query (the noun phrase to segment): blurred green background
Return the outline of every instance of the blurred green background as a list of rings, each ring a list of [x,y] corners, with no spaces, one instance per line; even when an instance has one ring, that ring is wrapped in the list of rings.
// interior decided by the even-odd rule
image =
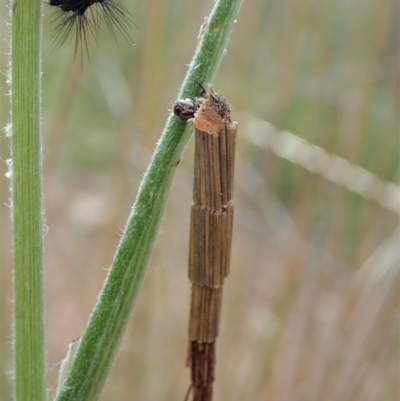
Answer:
[[[377,175],[382,181],[398,183],[399,125],[399,4],[393,0],[313,1],[246,0],[243,6],[225,55],[213,83],[226,96],[239,123],[235,185],[235,221],[231,273],[225,283],[217,362],[215,400],[338,401],[395,401],[399,399],[399,235],[398,214],[275,154],[268,146],[257,146],[251,138],[262,133],[246,131],[244,122],[258,117]],[[49,380],[52,388],[69,343],[80,336],[99,292],[141,180],[194,51],[198,30],[214,1],[133,1],[125,3],[137,26],[130,27],[134,46],[118,35],[118,45],[103,25],[98,43],[90,40],[90,61],[74,58],[73,44],[51,51],[51,7],[44,5],[43,56],[43,98],[44,180],[47,233],[45,239],[46,277],[46,308]],[[185,366],[190,289],[187,273],[189,216],[193,177],[193,145],[191,141],[175,177],[168,204],[149,269],[112,372],[101,395],[101,400],[182,400],[189,385],[189,373]],[[0,348],[0,400],[12,400],[11,312],[12,308],[11,239],[9,211],[9,182],[5,177],[10,142],[3,134],[0,140],[1,205]],[[0,70],[7,71],[7,4],[1,0]],[[9,118],[7,90],[4,76],[1,81],[0,122],[5,127]],[[352,185],[357,186],[357,177],[352,177]]]

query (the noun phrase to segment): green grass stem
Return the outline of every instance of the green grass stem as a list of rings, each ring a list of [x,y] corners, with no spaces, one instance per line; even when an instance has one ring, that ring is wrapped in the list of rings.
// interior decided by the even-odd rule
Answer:
[[[14,344],[15,366],[15,400],[20,401],[44,401],[46,397],[45,370],[45,335],[44,312],[43,257],[43,210],[42,177],[41,104],[41,41],[42,0],[21,0],[11,5],[11,61],[10,80],[11,102],[11,146],[12,162],[10,166],[12,196],[11,201],[13,229],[14,285]]]

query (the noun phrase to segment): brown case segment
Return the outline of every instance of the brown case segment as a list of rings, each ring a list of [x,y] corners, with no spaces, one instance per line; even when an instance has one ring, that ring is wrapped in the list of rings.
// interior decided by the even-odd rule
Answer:
[[[221,132],[217,135],[197,130],[195,136],[195,171],[194,178],[195,182],[193,196],[193,203],[202,208],[212,211],[221,211],[232,198],[233,186],[234,162],[234,155],[236,139],[236,123],[225,123],[222,127]]]
[[[223,281],[229,271],[233,215],[233,203],[229,202],[221,212],[211,212],[205,209],[201,209],[196,205],[192,205],[190,235],[189,270],[189,277],[192,283],[214,287],[219,287],[223,285]]]
[[[214,381],[215,361],[215,342],[210,344],[204,343],[199,343],[193,340],[190,345],[190,356],[191,374],[193,401],[208,401],[212,399],[212,385]]]
[[[189,340],[194,341],[209,343],[213,342],[216,338],[218,334],[218,327],[221,309],[222,287],[218,288],[211,288],[194,284],[192,286],[191,307],[189,327]]]

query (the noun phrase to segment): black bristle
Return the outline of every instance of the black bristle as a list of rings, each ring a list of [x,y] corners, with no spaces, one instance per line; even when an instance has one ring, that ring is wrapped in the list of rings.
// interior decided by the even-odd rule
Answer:
[[[127,41],[132,41],[128,31],[130,25],[133,23],[129,11],[116,0],[49,0],[49,5],[59,8],[59,11],[52,21],[56,24],[54,30],[54,45],[57,47],[67,40],[74,41],[75,49],[76,53],[79,47],[82,53],[83,47],[88,55],[88,40],[89,36],[93,36],[96,41],[99,33],[101,23],[103,20],[115,40],[117,29]]]

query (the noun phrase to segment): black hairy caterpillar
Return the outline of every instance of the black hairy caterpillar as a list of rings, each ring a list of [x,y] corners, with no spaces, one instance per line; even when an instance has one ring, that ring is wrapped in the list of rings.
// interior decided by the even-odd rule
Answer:
[[[93,36],[96,41],[100,28],[100,23],[103,21],[114,38],[116,38],[116,31],[118,30],[128,42],[132,40],[128,32],[129,26],[133,23],[129,11],[116,0],[49,0],[48,5],[58,7],[59,11],[52,22],[56,23],[54,35],[54,44],[56,47],[60,45],[68,39],[70,42],[74,39],[75,49],[75,53],[80,46],[81,52],[84,46],[88,55],[88,36]]]

